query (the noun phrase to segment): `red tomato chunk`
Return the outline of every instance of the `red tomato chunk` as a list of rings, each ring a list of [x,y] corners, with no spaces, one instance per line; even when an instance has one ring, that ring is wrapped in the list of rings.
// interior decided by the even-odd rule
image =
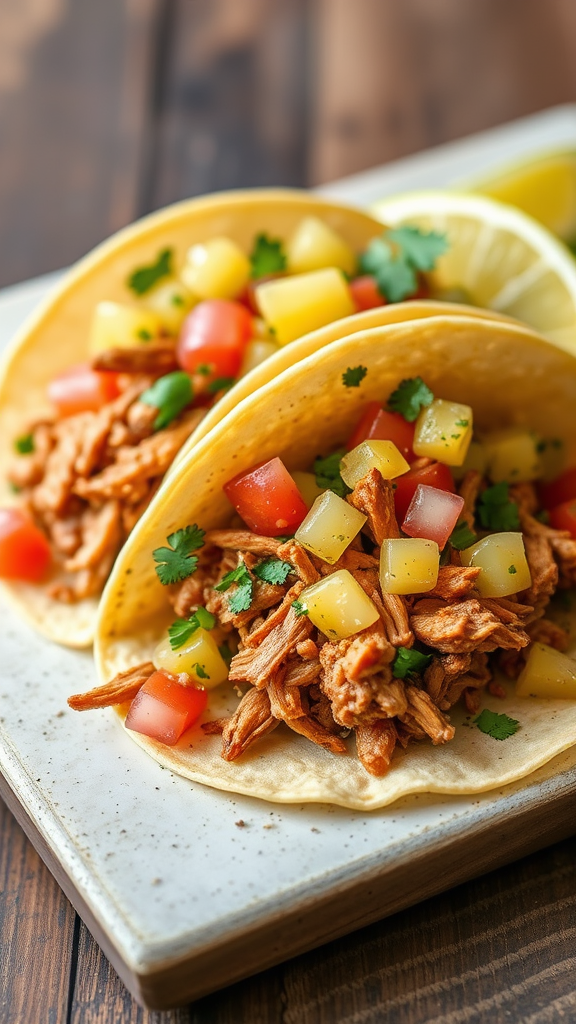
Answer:
[[[423,484],[453,493],[455,492],[455,487],[451,472],[447,466],[438,462],[434,462],[429,465],[419,468],[412,469],[402,476],[398,477],[394,480],[395,489],[394,494],[396,516],[399,523],[403,522],[418,485]]]
[[[569,500],[557,506],[549,512],[550,524],[554,529],[562,530],[566,530],[570,532],[571,537],[576,538],[576,500]]]
[[[233,478],[223,487],[226,495],[238,513],[253,532],[267,536],[280,536],[293,533],[307,516],[308,508],[299,490],[280,458],[276,457],[270,461],[259,464]]]
[[[351,281],[349,285],[353,300],[356,306],[358,312],[374,308],[380,307],[387,304],[387,300],[381,293],[378,288],[375,278],[370,275],[363,275]]]
[[[184,686],[164,672],[156,671],[144,684],[132,702],[125,722],[126,728],[152,738],[167,745],[175,745],[186,730],[192,726],[206,708],[208,699],[206,691],[192,686]]]
[[[415,492],[401,527],[403,532],[414,538],[420,538],[436,541],[440,550],[444,548],[455,526],[464,506],[464,499],[458,495],[427,485],[419,484]]]
[[[546,484],[540,484],[538,489],[542,505],[547,509],[553,509],[557,506],[576,498],[576,466],[565,472],[555,480]]]
[[[382,408],[380,402],[369,402],[362,417],[350,438],[346,449],[350,451],[365,440],[389,440],[393,442],[407,461],[413,461],[416,457],[412,449],[415,427],[415,423],[408,423],[401,414],[388,411]]]
[[[238,375],[246,345],[252,335],[252,316],[243,304],[235,301],[222,299],[209,299],[199,303],[185,319],[177,346],[177,359],[183,370],[189,373],[197,373],[199,367],[210,369],[206,379],[234,378]]]
[[[107,371],[95,371],[87,364],[81,364],[68,369],[50,382],[48,386],[48,397],[56,409],[58,416],[63,418],[89,411],[96,412],[121,394],[118,382],[119,374]]]
[[[26,513],[19,509],[0,509],[0,578],[32,582],[42,581],[51,561],[51,550],[48,540]]]

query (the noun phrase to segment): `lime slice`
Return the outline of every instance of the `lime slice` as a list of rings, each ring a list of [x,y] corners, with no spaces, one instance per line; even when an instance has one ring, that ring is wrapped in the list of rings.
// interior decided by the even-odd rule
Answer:
[[[437,191],[406,194],[379,202],[374,207],[375,215],[391,228],[408,223],[425,230],[445,233],[450,247],[430,276],[434,296],[465,294],[472,304],[506,314],[526,323],[563,348],[576,353],[576,261],[567,248],[538,223],[519,210],[482,196]]]
[[[503,202],[516,206],[537,220],[568,243],[576,242],[576,152],[558,152],[544,154],[524,164],[510,166],[502,169],[496,175],[469,183],[469,188]]]

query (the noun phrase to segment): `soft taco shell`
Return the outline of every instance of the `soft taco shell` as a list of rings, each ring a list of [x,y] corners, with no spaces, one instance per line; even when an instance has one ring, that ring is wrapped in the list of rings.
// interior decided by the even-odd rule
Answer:
[[[403,378],[421,374],[437,396],[472,404],[477,427],[487,430],[509,425],[528,426],[543,436],[562,439],[569,459],[576,455],[576,422],[572,414],[576,397],[576,359],[520,326],[452,316],[437,317],[373,329],[336,341],[288,369],[257,394],[244,400],[202,440],[165,483],[153,505],[127,542],[104,592],[97,632],[96,655],[99,672],[104,682],[123,669],[148,659],[155,643],[173,615],[155,573],[151,553],[174,531],[195,521],[206,530],[227,524],[232,513],[221,488],[228,479],[257,462],[279,455],[290,468],[306,468],[318,453],[326,453],[345,440],[368,400],[384,400]],[[353,808],[373,809],[415,792],[471,793],[495,788],[529,774],[576,741],[576,703],[516,699],[512,695],[504,705],[488,697],[488,704],[520,720],[521,730],[503,743],[462,725],[453,741],[439,748],[417,743],[394,759],[389,774],[380,780],[366,774],[351,746],[348,757],[331,755],[281,726],[232,765],[220,758],[220,737],[205,737],[197,727],[172,749],[132,732],[130,736],[163,765],[189,778],[217,788],[278,802],[326,801]],[[207,719],[234,709],[239,699],[224,686],[211,692]],[[359,388],[344,388],[341,375],[348,367],[361,364],[368,370]],[[455,711],[453,721],[462,721],[463,712]]]

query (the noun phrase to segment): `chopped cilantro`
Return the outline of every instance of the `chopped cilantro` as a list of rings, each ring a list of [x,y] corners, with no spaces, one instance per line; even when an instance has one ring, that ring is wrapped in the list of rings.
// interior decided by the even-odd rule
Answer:
[[[381,237],[373,240],[360,258],[360,265],[362,272],[374,275],[380,293],[391,302],[397,302],[413,294],[418,288],[418,272],[432,269],[438,256],[447,250],[447,242],[445,236],[434,232],[426,233],[413,225],[399,228],[386,230]]]
[[[230,648],[226,642],[225,642],[218,646],[218,650],[225,663],[229,667],[233,656],[232,652]]]
[[[203,679],[209,679],[210,677],[203,667],[203,666],[196,662],[192,667],[196,674],[198,678]]]
[[[285,271],[287,260],[281,239],[273,239],[263,232],[256,236],[250,258],[252,278],[259,278],[270,274]]]
[[[403,380],[390,396],[387,404],[390,409],[399,413],[409,422],[413,422],[418,416],[421,408],[428,406],[434,399],[433,393],[424,382],[420,376]]]
[[[502,481],[485,490],[481,495],[478,507],[478,515],[483,528],[494,531],[513,531],[519,529],[520,523],[517,504],[509,498],[509,488],[508,483]]]
[[[291,564],[271,556],[263,562],[256,566],[253,570],[254,575],[259,579],[270,584],[284,584],[289,574],[294,571]]]
[[[158,563],[156,567],[156,572],[161,583],[167,585],[181,581],[189,577],[197,568],[198,558],[191,553],[204,545],[204,531],[195,524],[183,528],[169,535],[167,539],[168,547],[161,547],[152,552],[154,561]]]
[[[161,251],[155,263],[140,268],[134,271],[130,276],[128,280],[128,287],[138,295],[142,295],[149,291],[161,278],[171,274],[172,250],[168,248]]]
[[[308,614],[308,610],[300,600],[297,599],[292,602],[292,608],[294,609],[295,613],[298,617]]]
[[[456,420],[455,426],[463,427],[464,428],[468,426],[469,422],[470,421],[466,419],[462,419],[457,421]]]
[[[175,650],[179,649],[200,627],[209,630],[214,627],[216,620],[214,616],[203,607],[201,605],[197,610],[189,619],[176,619],[168,629],[169,640],[171,648]]]
[[[193,400],[193,390],[190,377],[184,371],[175,371],[160,378],[140,396],[140,401],[158,409],[158,414],[153,422],[154,430],[162,429],[175,419]]]
[[[226,592],[233,584],[237,584],[237,588],[228,600],[229,609],[233,614],[237,614],[250,608],[253,591],[253,580],[245,564],[241,562],[235,569],[226,574],[218,584],[216,584],[215,589],[220,592]]]
[[[498,740],[504,740],[515,734],[518,730],[520,726],[519,721],[509,717],[505,714],[499,714],[488,709],[484,709],[474,722],[482,732]]]
[[[219,392],[227,390],[234,385],[236,378],[232,377],[223,377],[221,378],[217,378],[208,383],[207,390],[210,394],[216,394]]]
[[[16,439],[14,443],[15,450],[20,454],[31,454],[35,449],[34,438],[32,432]]]
[[[517,569],[516,568],[513,564],[508,567],[508,573],[512,575],[517,573]]]
[[[432,659],[432,655],[427,655],[423,654],[418,651],[404,647],[399,647],[392,663],[392,671],[395,678],[403,679],[414,674],[420,674],[428,666]]]
[[[367,373],[367,368],[360,365],[352,368],[349,367],[342,375],[342,382],[347,387],[358,387],[366,375]]]
[[[343,498],[351,491],[344,482],[340,473],[340,462],[345,453],[345,450],[339,450],[326,457],[318,456],[314,462],[314,470],[316,483],[319,488],[331,490],[339,496]]]
[[[446,235],[434,231],[425,232],[414,225],[405,225],[405,226],[387,231],[385,236],[399,247],[405,259],[416,269],[422,271],[428,271],[433,269],[439,256],[443,255],[449,247]]]
[[[152,333],[145,328],[141,328],[136,332],[139,339],[146,342],[152,340]]]
[[[457,550],[463,550],[471,546],[477,539],[476,535],[470,529],[468,525],[464,520],[456,525],[449,539],[450,544]]]

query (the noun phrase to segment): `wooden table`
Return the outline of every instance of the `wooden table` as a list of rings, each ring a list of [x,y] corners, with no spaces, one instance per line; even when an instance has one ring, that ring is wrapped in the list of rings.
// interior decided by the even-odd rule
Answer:
[[[113,230],[149,210],[181,197],[219,188],[266,184],[306,185],[328,180],[576,97],[576,5],[570,0],[304,0],[25,0],[0,2],[0,286],[68,264]],[[7,810],[0,804],[0,1019],[3,1024],[104,1024],[108,1022],[234,1024],[327,1024],[525,1022],[540,1024],[575,1018],[576,857],[571,839],[171,1014],[148,1013],[135,1004]]]

